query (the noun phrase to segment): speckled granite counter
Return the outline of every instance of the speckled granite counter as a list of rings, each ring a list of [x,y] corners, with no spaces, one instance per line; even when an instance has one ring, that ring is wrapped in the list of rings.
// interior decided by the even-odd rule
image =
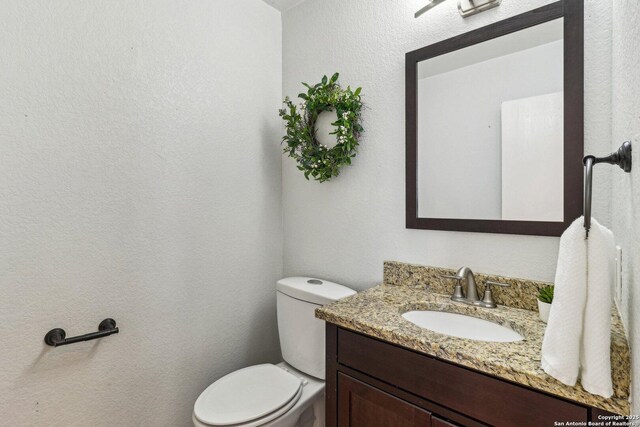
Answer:
[[[612,335],[612,359],[614,398],[607,399],[588,393],[579,385],[572,387],[566,386],[545,373],[540,366],[541,346],[545,325],[539,318],[537,312],[513,307],[501,306],[495,309],[485,309],[451,301],[449,296],[426,290],[426,284],[404,282],[396,284],[384,284],[320,308],[316,310],[316,316],[333,324],[448,361],[578,402],[620,414],[629,414],[630,353],[619,316],[614,312]],[[402,318],[400,314],[413,310],[436,310],[464,314],[493,321],[512,328],[524,337],[524,341],[508,343],[482,342],[442,335],[419,327]]]

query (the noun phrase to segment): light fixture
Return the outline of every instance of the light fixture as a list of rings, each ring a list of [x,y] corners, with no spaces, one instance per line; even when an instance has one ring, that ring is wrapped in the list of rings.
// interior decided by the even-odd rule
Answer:
[[[416,12],[414,16],[417,18],[432,8],[445,1],[446,0],[431,0],[428,4]]]
[[[461,16],[465,18],[492,8],[498,6],[501,2],[501,0],[458,0],[458,9]],[[428,4],[415,13],[415,18],[417,18],[426,12],[439,4],[444,2],[446,0],[431,0]]]

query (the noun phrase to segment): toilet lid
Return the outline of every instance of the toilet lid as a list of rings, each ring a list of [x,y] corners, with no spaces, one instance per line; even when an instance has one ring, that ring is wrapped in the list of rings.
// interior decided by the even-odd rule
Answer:
[[[249,367],[230,373],[212,384],[199,396],[194,407],[194,416],[203,423],[216,426],[220,426],[247,423],[267,416],[281,409],[288,409],[300,397],[302,385],[301,379],[283,369],[271,364],[263,364]]]

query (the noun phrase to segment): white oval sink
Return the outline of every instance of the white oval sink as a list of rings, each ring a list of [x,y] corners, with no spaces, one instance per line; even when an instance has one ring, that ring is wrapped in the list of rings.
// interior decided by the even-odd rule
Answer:
[[[464,338],[481,341],[498,342],[513,342],[520,341],[524,339],[520,334],[509,328],[490,321],[460,314],[437,311],[411,311],[403,314],[402,317],[420,327],[426,329],[439,333],[461,338]]]

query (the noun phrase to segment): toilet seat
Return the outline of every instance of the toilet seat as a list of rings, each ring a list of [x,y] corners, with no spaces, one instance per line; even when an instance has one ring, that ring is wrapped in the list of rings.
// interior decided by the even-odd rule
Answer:
[[[302,393],[303,383],[301,379],[279,367],[271,364],[264,364],[247,367],[231,373],[211,384],[198,398],[194,406],[194,416],[200,422],[210,426],[228,426],[241,425],[245,427],[253,427],[262,425],[280,416],[289,410],[299,399]]]

